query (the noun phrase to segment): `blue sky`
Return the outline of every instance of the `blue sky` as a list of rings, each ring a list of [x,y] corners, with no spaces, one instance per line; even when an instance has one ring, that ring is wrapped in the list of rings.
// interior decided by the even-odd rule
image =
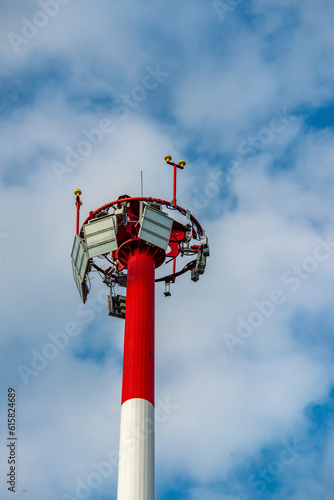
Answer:
[[[123,321],[107,317],[104,286],[95,275],[87,304],[82,307],[73,280],[69,257],[75,229],[74,189],[82,189],[82,216],[125,193],[135,196],[140,193],[140,171],[144,171],[144,194],[166,199],[172,198],[172,171],[162,160],[166,153],[188,162],[178,179],[178,201],[199,219],[209,235],[211,254],[206,273],[196,285],[185,275],[172,288],[172,298],[165,299],[161,283],[156,289],[156,391],[158,419],[156,425],[156,498],[163,500],[333,500],[334,421],[333,316],[334,287],[334,112],[334,4],[329,0],[248,0],[139,2],[98,0],[13,0],[0,5],[0,125],[1,129],[0,198],[1,209],[0,240],[2,325],[0,340],[0,435],[3,443],[7,436],[7,389],[14,385],[17,391],[18,425],[17,500],[112,500],[116,499],[123,339]],[[6,487],[7,449],[0,447],[0,497],[12,498]]]

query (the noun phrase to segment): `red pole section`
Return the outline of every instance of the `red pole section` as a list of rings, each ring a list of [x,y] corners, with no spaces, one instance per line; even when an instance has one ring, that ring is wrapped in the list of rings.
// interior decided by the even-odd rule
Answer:
[[[159,263],[159,253],[157,248],[144,245],[139,241],[131,240],[123,249],[128,270],[123,365],[123,375],[120,444],[117,500],[154,500],[154,350],[154,309],[155,287],[155,268]]]
[[[137,398],[144,399],[154,405],[154,337],[155,317],[154,313],[155,293],[155,260],[149,248],[134,248],[128,258],[127,289],[124,347],[123,370],[122,404],[130,399]]]

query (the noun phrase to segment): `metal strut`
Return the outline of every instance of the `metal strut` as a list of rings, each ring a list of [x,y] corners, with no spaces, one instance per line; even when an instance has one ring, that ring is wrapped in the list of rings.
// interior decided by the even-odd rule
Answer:
[[[174,168],[173,190],[173,198],[171,203],[173,207],[176,207],[177,203],[176,196],[176,191],[177,173],[177,169],[183,169],[186,164],[186,162],[182,160],[177,164],[172,162],[172,158],[170,155],[166,155],[164,159],[165,159],[166,163],[173,166]]]

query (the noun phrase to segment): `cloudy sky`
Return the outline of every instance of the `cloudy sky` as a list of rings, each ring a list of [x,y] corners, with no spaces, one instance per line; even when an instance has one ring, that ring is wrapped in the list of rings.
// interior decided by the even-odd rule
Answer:
[[[163,284],[156,285],[156,391],[157,407],[156,440],[156,498],[162,500],[332,500],[334,484],[332,469],[334,457],[334,72],[334,5],[332,0],[168,0],[139,2],[128,0],[2,0],[0,7],[1,44],[0,49],[1,202],[0,243],[2,320],[0,342],[0,497],[6,500],[15,496],[8,489],[7,393],[10,386],[17,391],[16,500],[116,500],[124,321],[107,317],[104,286],[96,274],[86,306],[82,306],[73,280],[69,255],[75,230],[74,189],[82,189],[82,216],[123,194],[140,195],[140,171],[144,171],[144,195],[171,199],[172,172],[162,158],[167,154],[188,163],[179,176],[178,201],[200,219],[209,237],[212,250],[206,274],[195,285],[186,274],[173,286],[171,299],[163,297]]]

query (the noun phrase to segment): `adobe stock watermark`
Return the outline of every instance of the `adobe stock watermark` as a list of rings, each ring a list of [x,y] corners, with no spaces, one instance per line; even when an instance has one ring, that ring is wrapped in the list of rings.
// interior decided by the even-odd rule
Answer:
[[[84,129],[81,132],[83,137],[73,148],[70,144],[65,147],[66,154],[63,163],[53,161],[52,168],[59,182],[63,182],[64,176],[72,172],[81,165],[84,160],[94,152],[95,148],[100,147],[103,143],[105,136],[110,134],[116,129],[117,123],[113,115],[113,119],[106,117],[99,121],[98,126],[90,130]],[[138,107],[147,97],[149,93],[156,89],[170,74],[170,73],[161,70],[158,63],[154,69],[148,65],[145,68],[146,72],[140,84],[133,87],[130,93],[121,95],[117,101],[119,104],[117,108],[114,112],[118,120],[122,121],[128,117],[132,111]]]
[[[251,135],[240,143],[237,148],[238,155],[244,159],[248,163],[255,161],[257,155],[264,151],[275,139],[277,135],[283,132],[297,117],[288,113],[286,105],[281,110],[276,107],[272,109],[272,116],[266,126],[261,128],[255,135]],[[234,160],[228,162],[221,170],[209,172],[207,180],[201,189],[195,188],[192,189],[193,195],[190,209],[193,214],[197,215],[203,210],[208,207],[211,201],[219,196],[227,186],[231,183],[233,178],[239,176],[243,171],[239,160]]]
[[[253,493],[261,494],[267,491],[270,485],[278,482],[278,478],[283,474],[287,467],[294,463],[307,449],[304,445],[300,445],[293,439],[290,443],[288,440],[284,440],[282,449],[276,458],[267,463],[264,467],[260,467],[256,472],[250,475],[247,480],[247,485],[252,491],[252,495],[250,495],[244,491],[237,496],[235,500],[253,500],[254,498]]]
[[[37,36],[41,29],[45,28],[48,25],[49,21],[57,16],[60,10],[61,6],[67,5],[71,0],[39,0],[38,4],[42,9],[35,12],[31,19],[24,17],[21,18],[22,23],[20,35],[14,32],[8,32],[7,37],[15,53],[19,53],[21,46],[27,45],[31,40]]]
[[[68,321],[65,325],[62,331],[55,333],[49,332],[47,335],[48,341],[43,347],[38,350],[34,348],[31,351],[31,359],[28,365],[19,364],[17,367],[18,372],[25,386],[28,386],[32,379],[36,378],[43,371],[57,358],[60,353],[66,349],[72,339],[76,337],[83,331],[83,327],[76,321]],[[99,291],[94,299],[90,301],[89,306],[81,304],[76,309],[77,316],[82,319],[85,325],[89,324],[95,319],[96,315],[106,309],[106,296],[109,295],[109,290],[105,289]]]
[[[216,11],[217,15],[222,22],[226,20],[226,15],[232,12],[244,2],[244,0],[223,0],[225,1],[218,0],[214,0],[212,3],[213,7]]]
[[[118,451],[114,451],[109,454],[108,459],[101,462],[92,462],[92,472],[89,473],[84,480],[80,478],[76,478],[75,483],[73,494],[65,493],[61,494],[61,500],[86,500],[102,485],[104,480],[111,478],[113,474],[117,474],[117,470],[120,462],[119,453]],[[154,431],[155,424],[159,425],[167,421],[175,411],[179,409],[179,405],[175,404],[170,401],[170,397],[168,397],[164,400],[158,399],[155,406],[155,415],[154,420],[148,427],[146,422],[143,422],[142,429],[138,429],[137,433],[128,437],[128,442],[129,446],[135,446],[136,441],[145,441],[147,437],[147,433]]]
[[[223,339],[230,353],[234,354],[236,346],[244,344],[245,340],[251,337],[256,330],[262,326],[266,320],[273,316],[278,307],[285,303],[288,297],[286,291],[295,292],[300,289],[303,283],[309,279],[318,269],[320,265],[328,260],[334,254],[334,241],[330,235],[326,240],[317,237],[317,245],[314,249],[312,255],[308,256],[298,265],[293,265],[282,274],[281,281],[285,288],[275,288],[269,293],[265,299],[252,301],[254,307],[246,317],[238,316],[235,333],[223,333]]]

